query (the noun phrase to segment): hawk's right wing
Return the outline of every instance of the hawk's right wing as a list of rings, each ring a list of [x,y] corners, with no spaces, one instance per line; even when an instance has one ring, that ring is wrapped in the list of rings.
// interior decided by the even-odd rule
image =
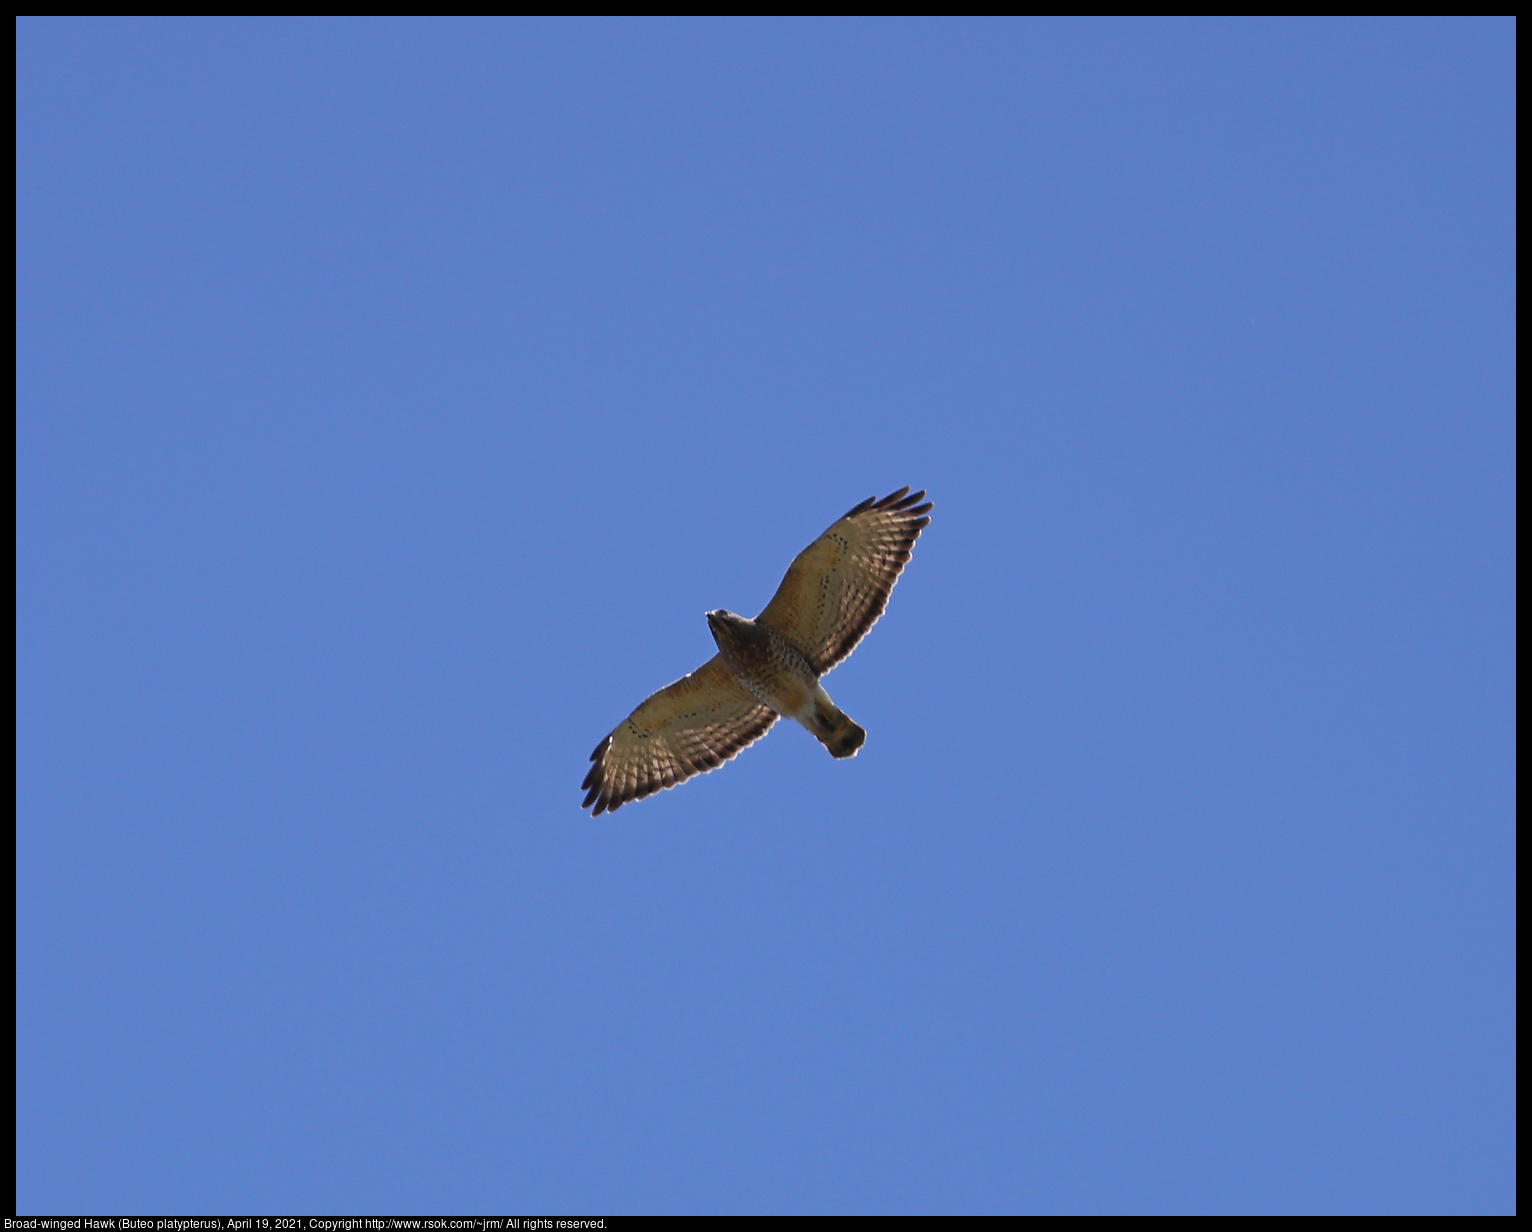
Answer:
[[[582,786],[588,793],[581,807],[593,806],[593,817],[719,766],[765,734],[777,717],[776,712],[756,700],[732,675],[717,654],[700,668],[652,695],[597,746],[591,757],[593,764]]]

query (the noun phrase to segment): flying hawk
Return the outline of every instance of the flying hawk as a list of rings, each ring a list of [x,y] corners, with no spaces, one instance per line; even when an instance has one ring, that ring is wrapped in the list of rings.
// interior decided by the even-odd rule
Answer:
[[[846,657],[884,611],[892,589],[933,506],[905,487],[880,500],[872,497],[853,508],[794,559],[772,600],[754,621],[721,609],[706,613],[719,652],[694,672],[651,695],[596,747],[582,789],[587,791],[583,804],[595,816],[719,766],[765,734],[780,714],[798,721],[837,758],[853,757],[867,738],[864,730],[837,708],[818,681]]]

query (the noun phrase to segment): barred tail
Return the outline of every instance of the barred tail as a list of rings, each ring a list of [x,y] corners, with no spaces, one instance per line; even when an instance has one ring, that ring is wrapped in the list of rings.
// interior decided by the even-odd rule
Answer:
[[[816,699],[813,732],[834,758],[840,759],[854,756],[866,741],[866,731],[826,699]]]

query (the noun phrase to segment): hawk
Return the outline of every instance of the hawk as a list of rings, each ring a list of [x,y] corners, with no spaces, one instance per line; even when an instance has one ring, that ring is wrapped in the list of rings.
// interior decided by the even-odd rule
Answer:
[[[795,719],[820,741],[835,759],[855,756],[867,733],[836,706],[818,681],[847,656],[884,611],[891,591],[934,505],[904,487],[880,500],[872,497],[854,507],[795,558],[771,601],[753,621],[722,609],[705,614],[719,652],[694,672],[651,695],[596,747],[582,789],[587,792],[582,805],[595,816],[719,766],[765,734],[779,715]]]

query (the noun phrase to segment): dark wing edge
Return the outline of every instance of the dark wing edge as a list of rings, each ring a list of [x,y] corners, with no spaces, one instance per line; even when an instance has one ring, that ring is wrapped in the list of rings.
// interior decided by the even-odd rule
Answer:
[[[924,489],[908,495],[910,487],[906,486],[879,500],[871,498],[854,507],[840,520],[870,513],[881,513],[892,536],[886,548],[891,550],[879,560],[880,572],[873,580],[873,589],[866,594],[867,606],[860,611],[840,636],[811,655],[815,670],[823,675],[845,659],[885,611],[893,588],[905,565],[911,558],[913,546],[922,531],[930,522],[929,511],[934,508],[934,502],[920,503],[927,494]]]

